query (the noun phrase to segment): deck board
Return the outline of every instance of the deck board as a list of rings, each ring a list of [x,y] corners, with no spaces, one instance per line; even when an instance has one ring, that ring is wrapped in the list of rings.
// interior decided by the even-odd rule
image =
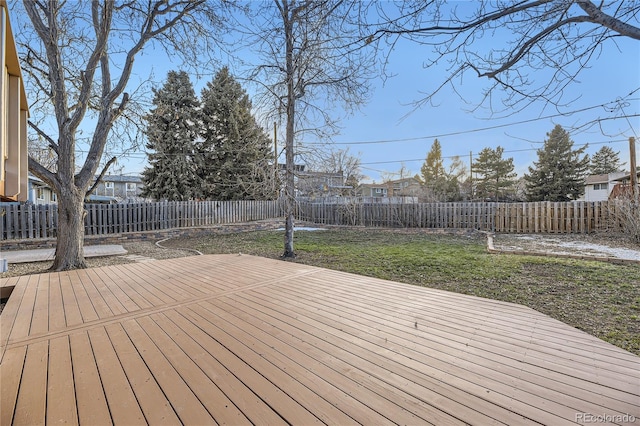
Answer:
[[[2,424],[66,423],[75,424],[372,424],[577,424],[579,413],[640,416],[640,358],[524,306],[338,272],[299,264],[242,255],[210,255],[5,279],[0,286],[16,286],[0,318],[0,419]]]

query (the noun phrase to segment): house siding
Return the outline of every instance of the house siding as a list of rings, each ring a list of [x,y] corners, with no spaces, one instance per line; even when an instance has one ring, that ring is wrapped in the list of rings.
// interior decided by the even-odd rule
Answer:
[[[28,106],[18,57],[9,19],[9,11],[6,0],[0,0],[0,199],[15,201],[28,201],[28,181],[27,132]]]

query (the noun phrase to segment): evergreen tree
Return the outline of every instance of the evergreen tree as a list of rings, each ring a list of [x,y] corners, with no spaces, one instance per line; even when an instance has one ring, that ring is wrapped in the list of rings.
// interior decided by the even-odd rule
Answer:
[[[513,158],[503,159],[502,157],[504,150],[502,147],[498,146],[495,150],[491,148],[484,148],[479,154],[478,158],[472,165],[473,170],[479,176],[476,180],[476,193],[479,198],[490,198],[496,200],[504,199],[514,186],[516,174],[514,171]]]
[[[230,74],[228,68],[223,67],[202,91],[202,120],[203,124],[199,146],[199,175],[203,183],[201,189],[203,198],[221,200],[264,199],[273,197],[275,192],[274,173],[271,160],[273,156],[270,145],[271,141],[265,132],[257,123],[251,112],[252,105],[248,96],[241,86]]]
[[[428,198],[433,200],[442,201],[447,188],[447,178],[445,169],[443,163],[441,147],[440,142],[436,139],[427,155],[424,163],[421,168],[421,177],[424,183]]]
[[[525,174],[527,198],[531,201],[566,201],[578,199],[584,192],[584,178],[589,166],[589,156],[585,152],[587,146],[573,151],[573,143],[568,134],[560,125],[556,125],[551,133],[547,133],[548,138],[544,143],[543,148],[537,151],[538,161],[534,163],[534,167],[529,166],[529,174]]]
[[[592,175],[607,174],[621,171],[623,165],[620,161],[619,152],[615,152],[613,149],[607,146],[604,146],[595,153],[591,159],[591,162],[589,170]]]
[[[197,181],[194,160],[194,144],[198,134],[198,123],[197,116],[199,103],[188,75],[185,71],[169,71],[166,82],[160,89],[154,89],[153,105],[156,105],[145,118],[147,125],[146,129],[149,167],[145,168],[142,174],[142,179],[145,185],[142,195],[158,200],[164,199],[174,201],[188,200],[194,198]]]

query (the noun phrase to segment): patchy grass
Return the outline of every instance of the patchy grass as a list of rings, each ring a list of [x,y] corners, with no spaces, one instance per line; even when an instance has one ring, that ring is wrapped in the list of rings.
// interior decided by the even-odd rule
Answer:
[[[321,231],[296,231],[294,245],[297,256],[296,262],[369,276],[510,302],[523,304],[629,351],[640,355],[640,266],[617,265],[600,262],[529,256],[488,254],[485,248],[485,239],[482,235],[468,236],[441,235],[397,230],[375,230],[332,229]],[[213,234],[205,237],[171,240],[163,243],[168,246],[194,248],[204,253],[244,253],[277,259],[283,250],[283,231],[255,231],[235,234]]]

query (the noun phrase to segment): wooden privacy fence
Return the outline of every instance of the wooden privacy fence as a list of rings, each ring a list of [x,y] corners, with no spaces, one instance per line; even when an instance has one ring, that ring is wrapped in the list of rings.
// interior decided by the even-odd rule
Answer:
[[[396,204],[369,204],[365,203],[339,204],[317,202],[298,203],[296,215],[299,220],[323,224],[382,227],[399,227],[476,229],[486,231],[513,233],[588,233],[596,230],[619,229],[616,217],[616,209],[621,201],[587,202],[569,202],[494,203],[418,203]]]
[[[511,233],[587,233],[597,230],[620,229],[616,212],[624,201],[585,202],[485,203],[334,203],[304,201],[296,203],[295,215],[298,220],[322,224],[379,227],[400,227],[446,229],[467,229]],[[284,217],[283,204],[279,201],[189,201],[184,202],[135,203],[125,204],[86,204],[85,235],[101,235],[236,223]],[[57,236],[58,224],[57,205],[8,204],[0,204],[0,235],[2,240],[34,238],[53,238]]]
[[[87,204],[85,208],[87,212],[85,219],[85,235],[100,235],[159,230],[245,222],[275,218],[283,215],[280,201],[188,201],[183,202],[132,203],[122,204]],[[34,238],[53,238],[57,236],[58,224],[58,206],[54,204],[48,205],[38,205],[6,203],[0,205],[0,235],[2,240]]]

